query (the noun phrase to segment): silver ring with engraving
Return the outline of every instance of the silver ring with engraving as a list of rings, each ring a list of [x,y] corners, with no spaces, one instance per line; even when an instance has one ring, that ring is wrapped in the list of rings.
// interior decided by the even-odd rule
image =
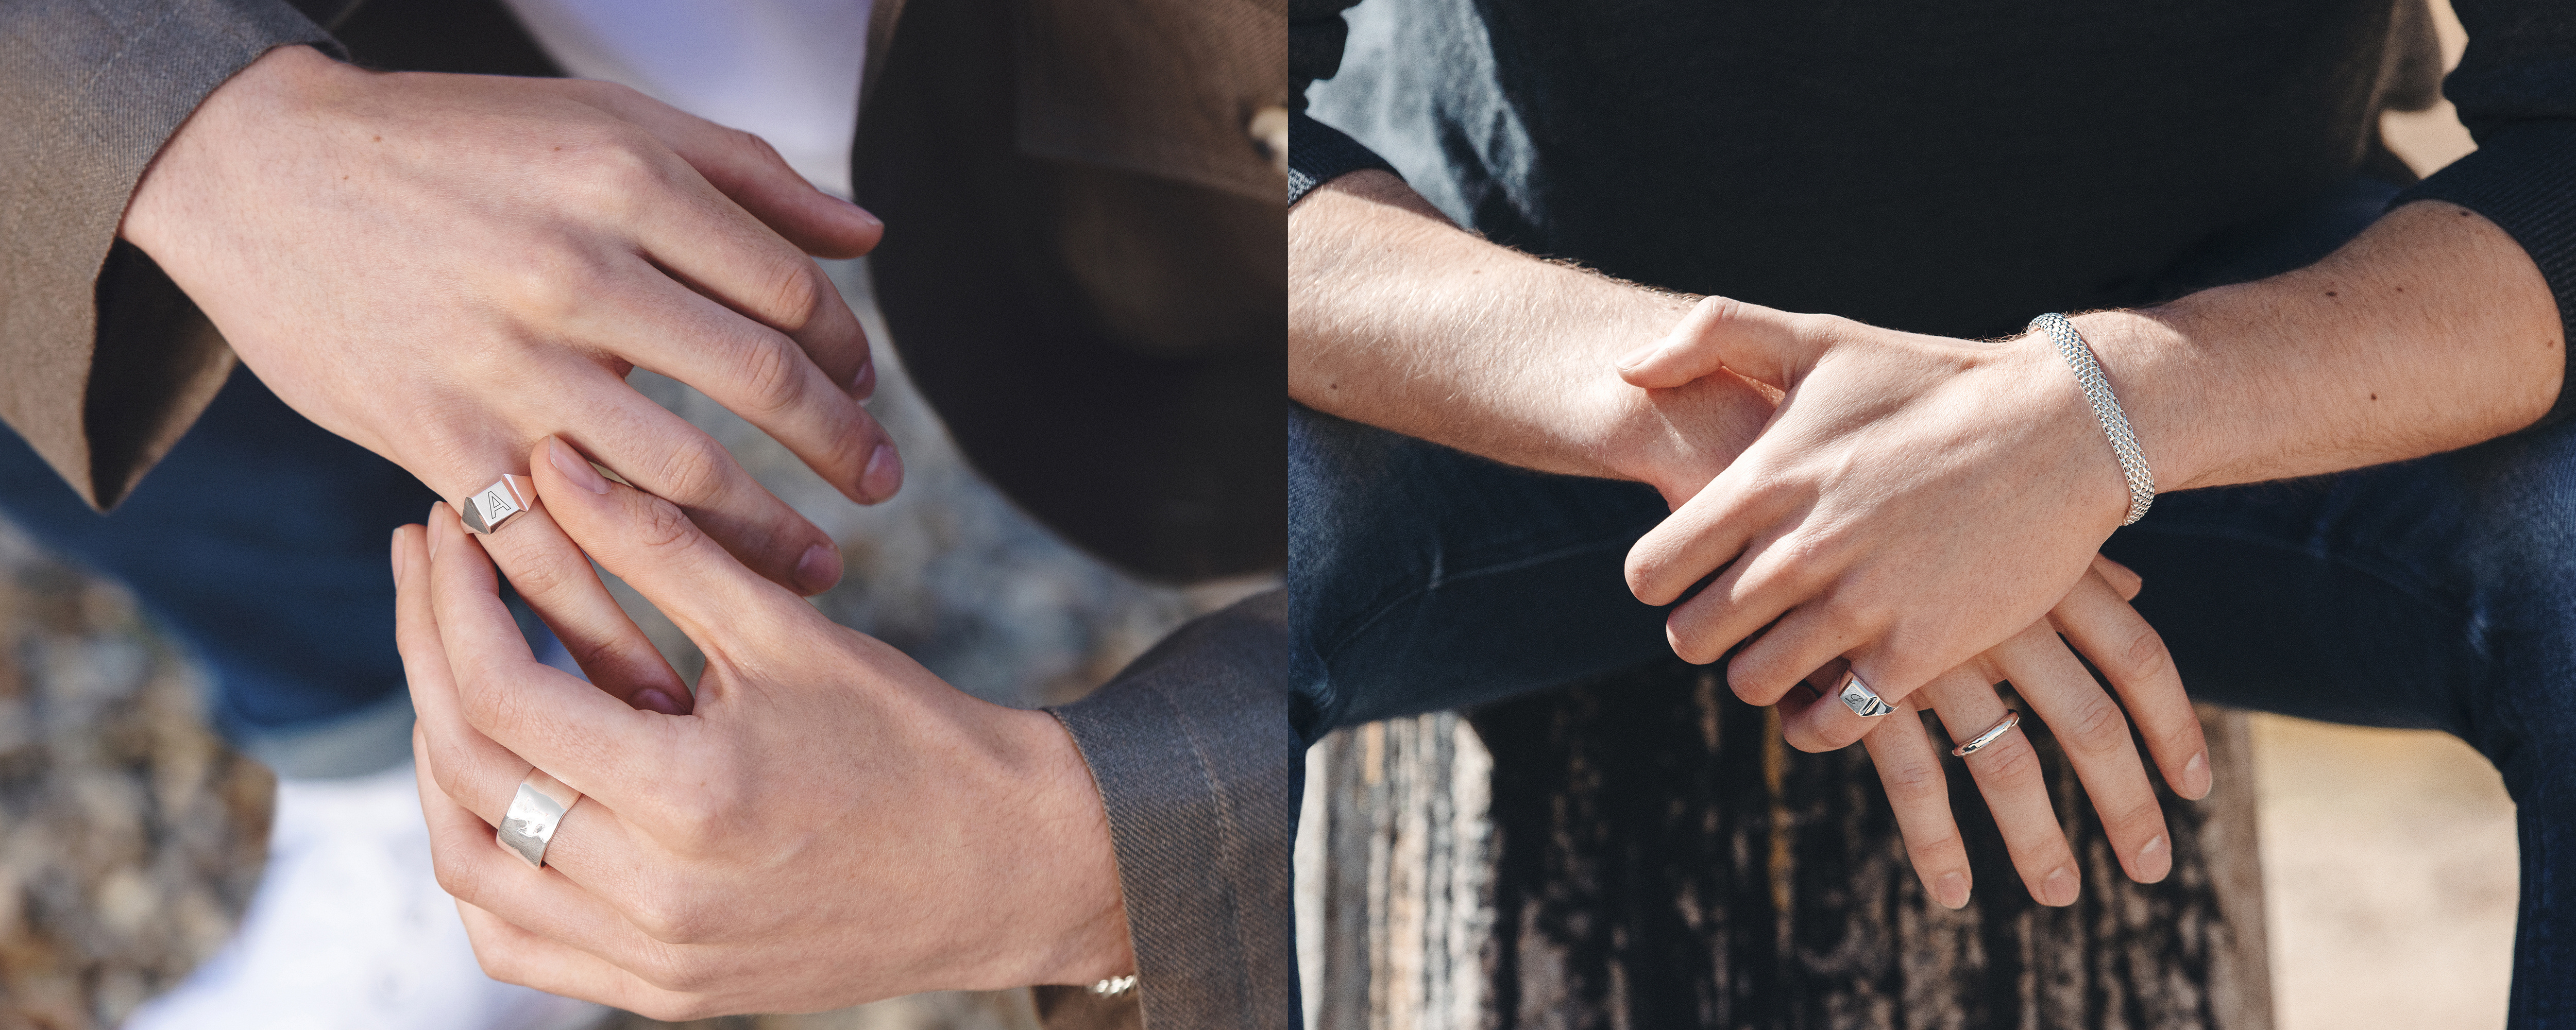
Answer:
[[[1992,726],[1972,739],[1952,750],[1951,754],[1956,757],[1966,757],[1994,743],[2018,725],[2019,717],[2017,710],[2007,709],[2006,715]]]
[[[498,842],[535,869],[544,866],[544,854],[553,834],[566,814],[582,798],[581,794],[541,770],[532,769],[522,781],[496,834]]]
[[[1848,673],[1838,692],[1839,699],[1857,716],[1866,718],[1881,716],[1893,711],[1893,706],[1887,703],[1855,674]]]
[[[465,529],[478,535],[490,535],[510,519],[530,509],[536,497],[535,485],[527,476],[504,474],[498,480],[459,503],[458,513]]]

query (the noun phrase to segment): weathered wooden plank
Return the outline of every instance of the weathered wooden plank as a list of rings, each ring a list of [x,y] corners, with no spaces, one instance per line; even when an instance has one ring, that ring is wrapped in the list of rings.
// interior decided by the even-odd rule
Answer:
[[[1771,713],[1738,703],[1708,671],[1673,662],[1479,710],[1392,721],[1340,733],[1319,748],[1326,848],[1324,983],[1315,1022],[1325,1028],[1907,1027],[2268,1028],[2271,1021],[2250,773],[2241,715],[2205,709],[2219,789],[2199,804],[2164,795],[2177,866],[2164,884],[2134,885],[2121,876],[2072,771],[2042,726],[2033,731],[2088,881],[2077,906],[2047,910],[2027,898],[1967,777],[1954,774],[1951,787],[1980,887],[1969,908],[1953,913],[1929,902],[1908,865],[1894,822],[1863,749],[1811,756],[1784,747]]]

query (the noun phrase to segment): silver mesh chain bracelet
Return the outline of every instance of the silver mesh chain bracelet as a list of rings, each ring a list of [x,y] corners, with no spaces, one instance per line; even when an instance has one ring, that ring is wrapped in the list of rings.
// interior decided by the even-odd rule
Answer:
[[[2028,329],[2046,334],[2073,370],[2120,463],[2130,491],[2131,501],[2123,526],[2136,523],[2146,515],[2155,497],[2155,482],[2124,413],[2097,360],[2074,326],[2062,313],[2040,313],[2028,324]]]

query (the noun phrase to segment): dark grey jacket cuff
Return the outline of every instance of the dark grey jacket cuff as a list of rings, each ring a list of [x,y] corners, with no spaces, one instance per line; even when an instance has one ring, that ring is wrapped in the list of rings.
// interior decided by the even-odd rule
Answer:
[[[1314,189],[1338,176],[1370,168],[1394,172],[1392,165],[1347,135],[1314,119],[1301,110],[1291,114],[1288,204],[1292,206]]]
[[[1212,1027],[1288,1030],[1298,1024],[1290,866],[1303,783],[1303,748],[1289,724],[1286,593],[1275,589],[1188,623],[1087,698],[1053,711],[1075,740],[1101,792],[1110,824],[1136,957],[1145,1024],[1154,1030]]]
[[[2442,200],[2471,209],[2501,227],[2528,252],[2556,299],[2566,341],[2576,341],[2576,120],[2524,122],[2482,134],[2479,149],[2396,196],[2391,206],[2417,200]],[[2576,381],[2576,347],[2562,347],[2569,353],[2570,369],[2554,405],[2534,426],[2550,425],[2565,420],[2576,407],[2576,391],[2566,387]]]

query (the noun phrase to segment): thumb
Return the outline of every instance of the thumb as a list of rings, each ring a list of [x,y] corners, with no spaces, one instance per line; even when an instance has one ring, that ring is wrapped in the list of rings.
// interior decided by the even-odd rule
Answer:
[[[1822,343],[1800,329],[1804,317],[1715,295],[1700,301],[1663,339],[1619,359],[1618,369],[1624,381],[1643,388],[1675,388],[1723,369],[1786,390],[1821,353]]]
[[[583,99],[647,130],[684,160],[720,192],[806,253],[825,258],[851,258],[866,254],[880,241],[885,226],[872,213],[813,187],[760,136],[699,118],[632,90],[616,86]]]

